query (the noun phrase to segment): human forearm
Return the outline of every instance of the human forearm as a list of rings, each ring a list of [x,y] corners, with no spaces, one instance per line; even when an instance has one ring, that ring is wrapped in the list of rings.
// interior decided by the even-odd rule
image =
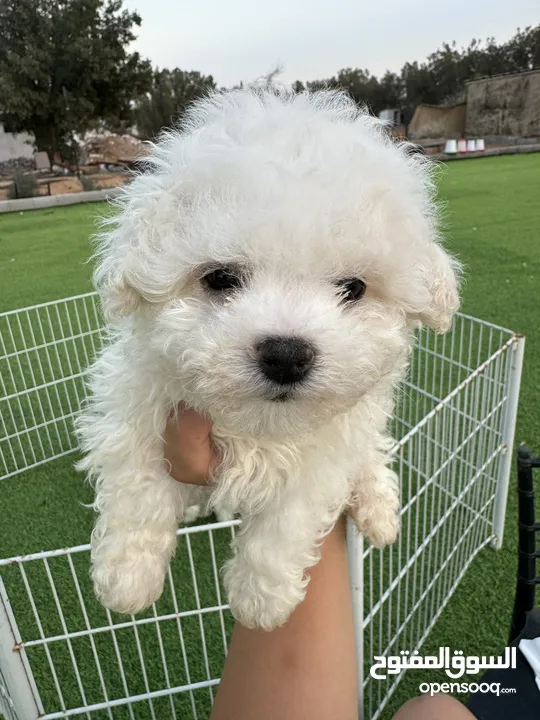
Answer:
[[[222,681],[210,720],[297,720],[304,717],[313,720],[352,720],[357,717],[356,657],[345,539],[345,522],[341,520],[323,543],[321,561],[309,571],[311,578],[305,599],[295,610],[285,626],[271,632],[247,629],[237,624],[234,631]]]

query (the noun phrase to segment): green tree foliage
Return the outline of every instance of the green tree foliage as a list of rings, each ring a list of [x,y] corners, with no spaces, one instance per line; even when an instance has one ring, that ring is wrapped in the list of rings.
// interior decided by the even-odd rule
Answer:
[[[186,72],[179,69],[167,70],[169,69],[154,72],[151,89],[135,103],[134,119],[139,135],[148,139],[154,139],[163,129],[173,127],[177,124],[188,105],[195,99],[215,88],[215,84],[212,76],[205,76],[197,72]]]
[[[365,69],[343,69],[333,78],[308,82],[307,87],[312,90],[327,87],[341,87],[348,91],[357,103],[367,105],[375,115],[385,108],[402,108],[413,107],[421,103],[438,104],[455,101],[464,91],[466,82],[475,78],[508,72],[519,72],[540,67],[540,25],[518,30],[508,42],[498,45],[492,37],[485,41],[473,40],[468,47],[459,49],[455,43],[445,44],[421,63],[415,62],[406,63],[399,74],[387,71],[382,78],[378,78]],[[305,87],[301,81],[292,84],[295,91],[299,92]]]
[[[9,132],[31,132],[35,135],[37,148],[48,152],[52,158],[57,151],[65,158],[73,151],[73,133],[81,133],[99,124],[114,130],[123,129],[131,123],[131,101],[150,87],[151,67],[149,62],[141,59],[138,53],[128,51],[128,46],[135,38],[134,30],[142,21],[137,14],[123,9],[121,0],[1,0],[0,5],[0,120]]]

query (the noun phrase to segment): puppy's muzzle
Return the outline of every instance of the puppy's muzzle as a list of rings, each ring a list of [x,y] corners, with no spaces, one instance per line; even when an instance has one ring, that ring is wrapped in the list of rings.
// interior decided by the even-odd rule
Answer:
[[[271,381],[280,385],[289,385],[303,381],[313,367],[316,354],[312,344],[302,339],[293,337],[268,337],[258,344],[255,349],[257,354],[257,362],[264,376]]]

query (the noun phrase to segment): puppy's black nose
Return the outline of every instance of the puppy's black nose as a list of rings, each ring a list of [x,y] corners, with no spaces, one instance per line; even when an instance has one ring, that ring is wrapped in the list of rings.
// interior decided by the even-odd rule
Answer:
[[[256,348],[259,365],[264,375],[269,379],[279,384],[284,385],[299,382],[306,376],[313,364],[315,357],[315,350],[311,344],[301,339],[292,337],[268,337],[257,345]]]

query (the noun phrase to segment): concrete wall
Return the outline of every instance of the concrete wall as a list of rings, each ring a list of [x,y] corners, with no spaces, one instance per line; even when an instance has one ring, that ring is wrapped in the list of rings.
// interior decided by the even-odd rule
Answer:
[[[32,143],[34,139],[30,135],[23,133],[14,135],[10,133],[6,133],[0,123],[0,162],[4,162],[13,159],[22,157],[27,158],[32,158],[34,151],[33,145],[26,142],[28,140]]]
[[[121,187],[83,192],[56,195],[50,196],[41,196],[12,200],[0,201],[0,213],[18,212],[85,203],[100,202],[113,199],[121,192]]]
[[[540,137],[540,70],[482,79],[470,82],[467,86],[467,103],[466,134],[473,137],[502,136]]]

